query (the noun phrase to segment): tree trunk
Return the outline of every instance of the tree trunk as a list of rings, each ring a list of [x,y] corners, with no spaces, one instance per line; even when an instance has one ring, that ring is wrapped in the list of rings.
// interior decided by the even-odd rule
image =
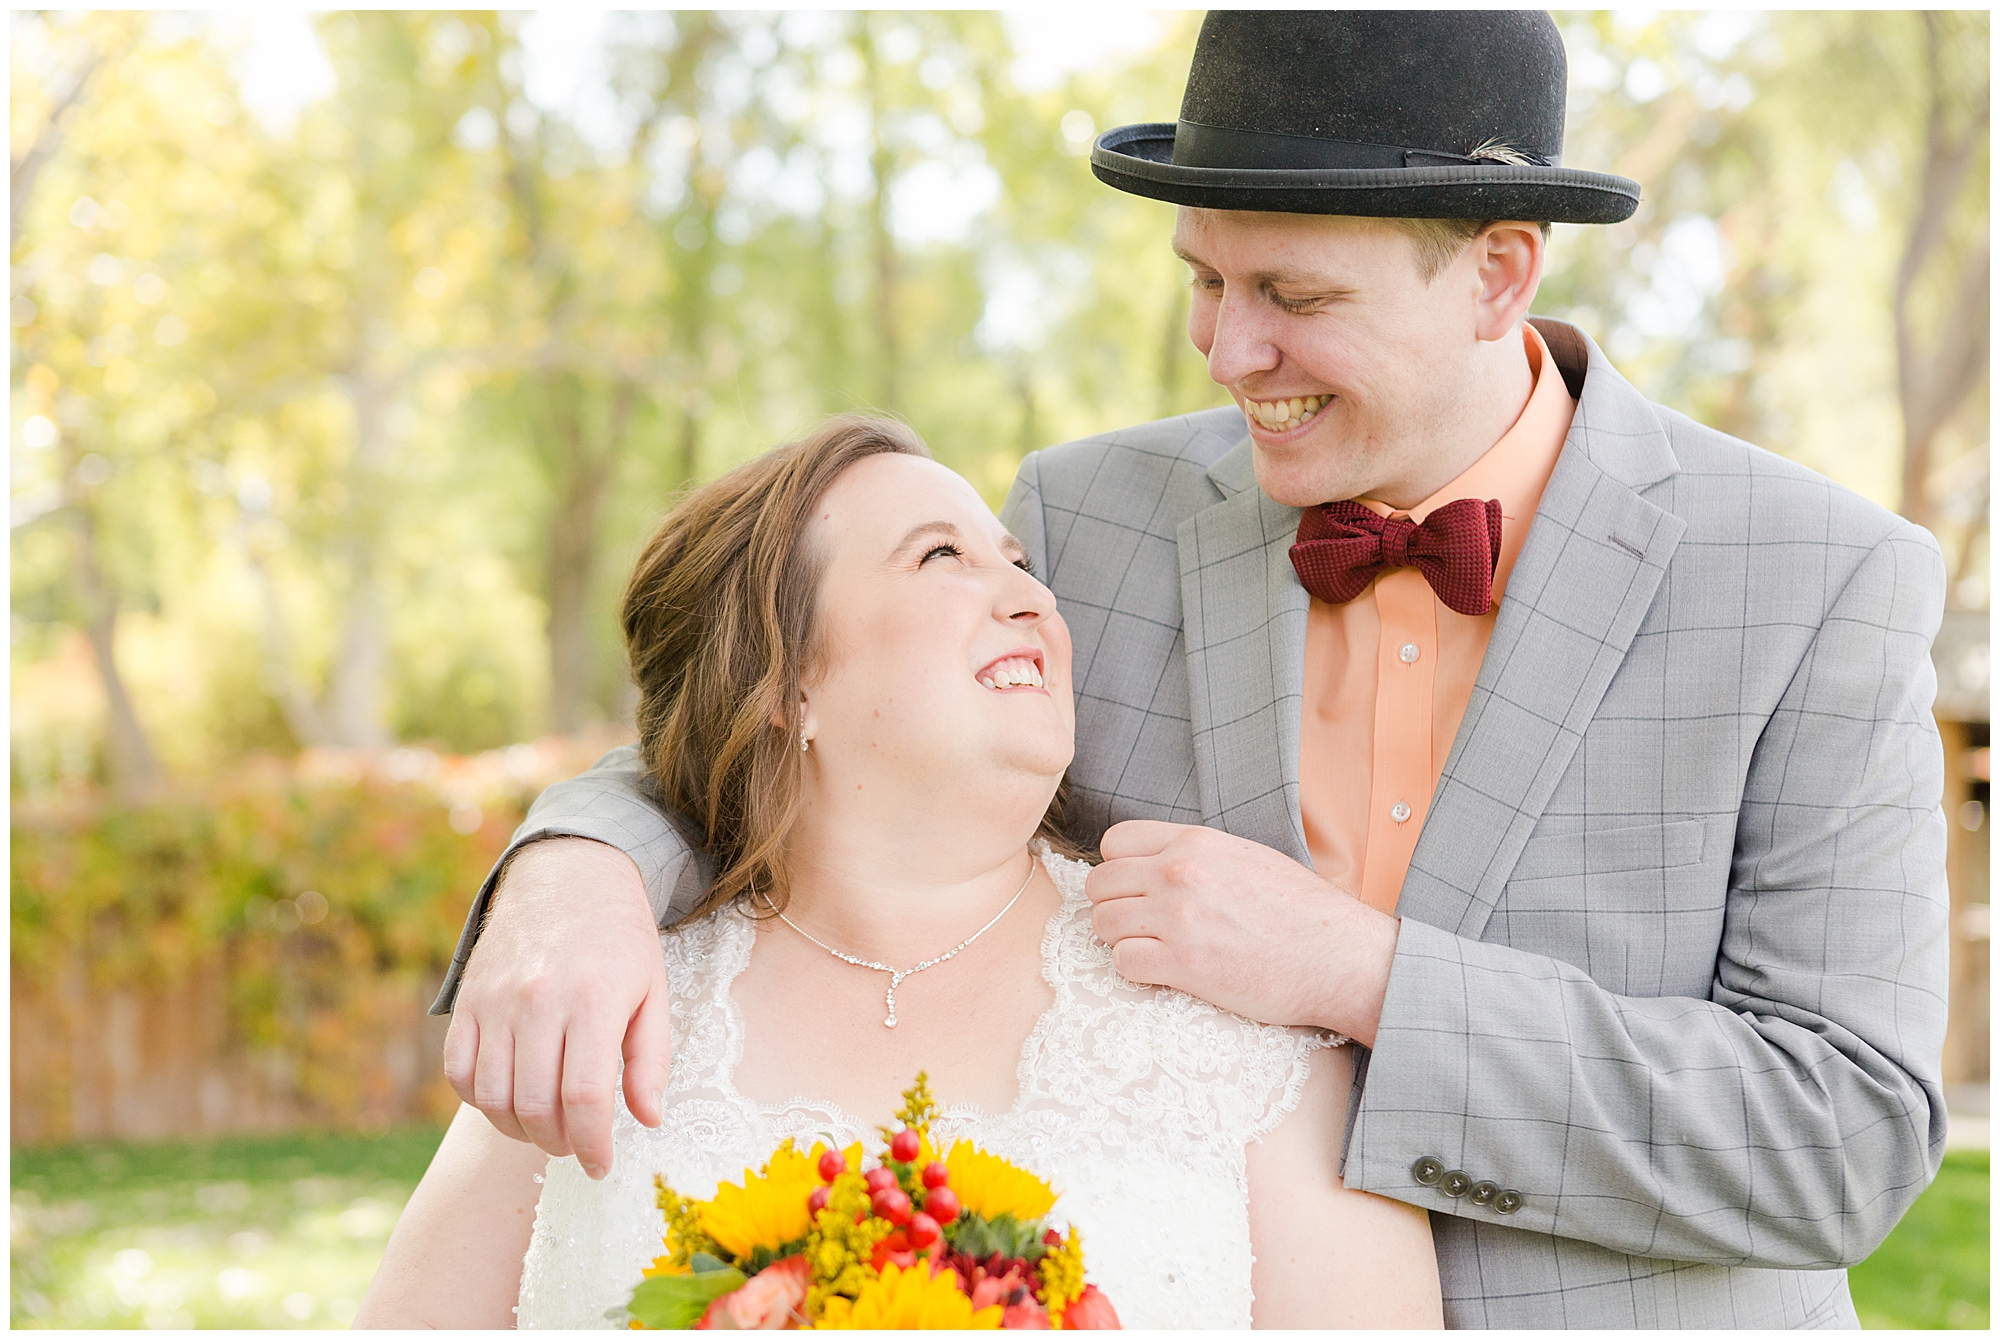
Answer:
[[[549,521],[546,584],[548,595],[548,638],[550,657],[549,723],[557,733],[572,733],[582,728],[592,686],[593,659],[588,614],[599,550],[602,509],[615,461],[619,458],[637,387],[623,382],[612,389],[612,402],[601,428],[602,440],[593,443],[584,401],[587,392],[579,385],[566,411],[554,415],[564,460],[559,495]]]
[[[160,778],[155,756],[125,686],[116,658],[117,599],[103,573],[98,551],[95,511],[86,503],[76,507],[77,569],[85,613],[84,630],[92,649],[106,699],[106,761],[110,784],[118,798],[127,802],[142,801],[157,793]]]
[[[900,349],[897,306],[898,258],[889,218],[896,155],[885,140],[880,65],[867,14],[862,16],[854,43],[863,63],[863,79],[868,95],[870,117],[872,190],[869,205],[869,230],[875,266],[875,318],[878,365],[877,396],[879,409],[896,412],[900,397]]]
[[[323,747],[332,741],[319,706],[299,683],[291,662],[291,643],[282,598],[268,564],[256,551],[247,533],[243,537],[247,559],[258,586],[260,611],[260,638],[267,688],[276,698],[286,722],[298,744],[305,747]]]
[[[379,560],[385,526],[388,462],[393,447],[388,419],[395,388],[392,381],[365,367],[344,377],[355,417],[355,454],[348,472],[348,524],[345,529],[346,605],[339,644],[328,677],[321,714],[331,743],[350,748],[379,748],[389,743],[384,689],[388,641],[387,612],[380,585]]]
[[[1895,281],[1892,304],[1898,371],[1898,391],[1904,426],[1900,513],[1908,519],[1929,527],[1936,511],[1928,490],[1937,435],[1986,375],[1990,343],[1990,243],[1954,262],[1956,298],[1926,349],[1921,342],[1909,307],[1921,273],[1947,234],[1951,214],[1986,135],[1990,117],[1986,87],[1963,101],[1948,88],[1939,15],[1927,12],[1920,17],[1925,27],[1929,104],[1917,202]]]

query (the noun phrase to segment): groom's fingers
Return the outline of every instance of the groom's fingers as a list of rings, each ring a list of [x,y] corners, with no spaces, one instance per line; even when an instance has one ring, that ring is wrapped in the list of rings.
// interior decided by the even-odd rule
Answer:
[[[1161,872],[1159,859],[1148,856],[1129,856],[1106,860],[1090,869],[1085,878],[1085,894],[1099,908],[1112,901],[1142,896],[1159,886]]]
[[[1100,853],[1107,862],[1134,857],[1157,855],[1178,837],[1194,826],[1149,820],[1127,820],[1111,826],[1101,837],[1099,847]]]
[[[476,1021],[469,1013],[455,1012],[450,1017],[444,1047],[443,1064],[446,1078],[461,1102],[475,1106],[474,1081],[479,1040],[479,1029]]]
[[[553,1157],[572,1153],[562,1121],[561,1100],[562,1054],[568,1019],[536,1019],[531,1016],[515,1038],[512,1110],[527,1138]]]
[[[1132,982],[1150,985],[1172,985],[1170,957],[1165,945],[1157,939],[1141,937],[1130,937],[1117,942],[1112,948],[1113,965],[1120,975]]]
[[[559,1123],[587,1176],[600,1180],[609,1169],[612,1155],[613,1096],[617,1084],[620,1032],[617,1022],[597,1015],[572,1017],[565,1035],[561,1071]]]
[[[1099,940],[1114,947],[1126,940],[1137,937],[1157,940],[1166,931],[1164,909],[1159,900],[1140,896],[1112,898],[1097,902],[1091,912],[1093,930]]]
[[[517,1140],[531,1140],[514,1116],[514,1088],[513,1079],[515,1043],[511,1033],[500,1027],[479,1030],[476,1067],[472,1082],[472,1102],[501,1133]]]
[[[665,981],[659,981],[648,995],[632,1019],[625,1035],[624,1046],[625,1069],[624,1084],[628,1109],[641,1124],[657,1129],[663,1120],[660,1100],[669,1076],[671,1045],[669,996]]]

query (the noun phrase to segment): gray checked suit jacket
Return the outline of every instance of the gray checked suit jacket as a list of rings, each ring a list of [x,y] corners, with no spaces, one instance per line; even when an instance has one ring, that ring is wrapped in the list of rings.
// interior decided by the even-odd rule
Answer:
[[[1929,643],[1940,621],[1944,572],[1930,535],[1804,469],[1645,401],[1574,327],[1538,321],[1580,406],[1500,608],[1488,651],[1399,898],[1402,927],[1375,1049],[1358,1077],[1344,1170],[1346,1183],[1431,1210],[1451,1327],[1854,1327],[1844,1268],[1870,1253],[1936,1172],[1945,1130],[1938,1070],[1947,1003],[1945,844]],[[1258,491],[1240,415],[1226,408],[1123,430],[1030,455],[1002,512],[1055,593],[1074,637],[1078,742],[1072,773],[1080,838],[1138,817],[1217,826],[1310,863],[1297,806],[1306,597],[1286,557],[1299,515]],[[696,894],[706,876],[683,828],[643,799],[629,749],[542,797],[519,837],[574,833],[619,845],[639,863],[660,913]],[[1515,1198],[1444,1195],[1467,1182],[1492,1182]]]

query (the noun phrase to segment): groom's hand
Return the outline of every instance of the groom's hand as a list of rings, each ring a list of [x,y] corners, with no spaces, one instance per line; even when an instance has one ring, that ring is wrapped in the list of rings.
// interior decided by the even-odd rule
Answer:
[[[1104,859],[1086,878],[1095,932],[1112,948],[1115,967],[1132,981],[1174,987],[1249,1018],[1268,1023],[1329,1028],[1373,1046],[1400,923],[1268,847],[1206,827],[1129,820],[1107,829],[1099,846]]]
[[[669,1062],[668,988],[656,928],[639,871],[621,851],[588,839],[558,838],[534,843],[518,851],[496,887],[486,923],[463,977],[445,1041],[445,1074],[461,1099],[482,1111],[498,1131],[558,1156],[574,1153],[589,1176],[601,1179],[611,1166],[613,1110],[622,1049],[627,1107],[640,1122],[657,1128]]]

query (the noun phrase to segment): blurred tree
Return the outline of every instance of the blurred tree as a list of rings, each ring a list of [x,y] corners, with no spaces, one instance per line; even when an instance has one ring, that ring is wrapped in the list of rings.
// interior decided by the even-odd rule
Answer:
[[[1922,24],[1922,95],[1926,102],[1916,200],[1897,269],[1893,299],[1904,442],[1901,511],[1918,524],[1931,525],[1937,509],[1932,483],[1938,434],[1989,375],[1990,327],[1990,234],[1985,200],[1990,123],[1989,23],[1983,15],[1926,12],[1913,16]],[[1930,339],[1918,329],[1920,305],[1932,307]],[[1927,280],[1935,293],[1919,295]]]
[[[1559,228],[1538,309],[1578,320],[1646,392],[1722,429],[1796,457],[1939,532],[1952,567],[1954,600],[1984,604],[1988,286],[1988,20],[1985,15],[1862,11],[1763,15],[1716,12],[1644,18],[1603,13],[1564,21],[1572,68],[1567,162],[1603,164],[1641,181],[1646,195],[1632,221],[1602,229]]]
[[[137,39],[141,24],[129,16],[92,17],[37,23],[27,47],[39,57],[29,77],[14,80],[10,175],[11,317],[18,334],[12,348],[12,376],[34,409],[29,450],[53,447],[54,480],[41,480],[46,492],[15,512],[14,527],[66,522],[72,536],[70,571],[51,575],[54,607],[84,632],[103,689],[105,769],[114,791],[130,800],[155,794],[160,780],[157,757],[121,670],[118,647],[121,609],[146,589],[130,541],[146,536],[116,534],[139,499],[126,490],[105,490],[123,460],[124,418],[144,412],[134,400],[137,301],[118,291],[127,267],[117,255],[101,250],[85,262],[80,246],[131,221],[131,211],[111,193],[158,177],[162,164],[156,156],[129,175],[101,131],[105,118],[97,104],[104,73],[123,59]],[[57,185],[88,184],[116,208],[79,194],[64,214],[75,232],[52,246],[31,247],[22,223],[50,164],[69,139],[68,175],[58,174]],[[80,144],[68,133],[81,120],[88,123]],[[174,146],[166,148],[167,166],[179,159]]]
[[[431,739],[471,749],[621,713],[616,600],[623,562],[673,495],[835,410],[873,405],[903,414],[996,504],[1026,450],[1143,419],[1227,403],[1186,338],[1186,276],[1167,248],[1173,208],[1105,189],[1088,172],[1089,143],[1106,126],[1172,115],[1200,16],[1161,18],[1153,41],[1068,74],[1037,73],[1016,48],[1023,21],[985,12],[632,13],[592,28],[607,73],[566,104],[530,87],[553,21],[478,13],[330,13],[312,22],[337,87],[269,126],[238,106],[236,20],[167,14],[17,15],[12,56],[15,670],[17,759],[58,710],[43,690],[95,661],[87,736],[109,777],[215,766],[244,749]],[[1956,568],[1960,603],[1986,601],[1987,20],[1980,14],[1710,12],[1563,17],[1572,63],[1568,161],[1626,172],[1645,185],[1640,213],[1611,229],[1558,228],[1539,310],[1577,320],[1647,394],[1818,468],[1937,529]]]

